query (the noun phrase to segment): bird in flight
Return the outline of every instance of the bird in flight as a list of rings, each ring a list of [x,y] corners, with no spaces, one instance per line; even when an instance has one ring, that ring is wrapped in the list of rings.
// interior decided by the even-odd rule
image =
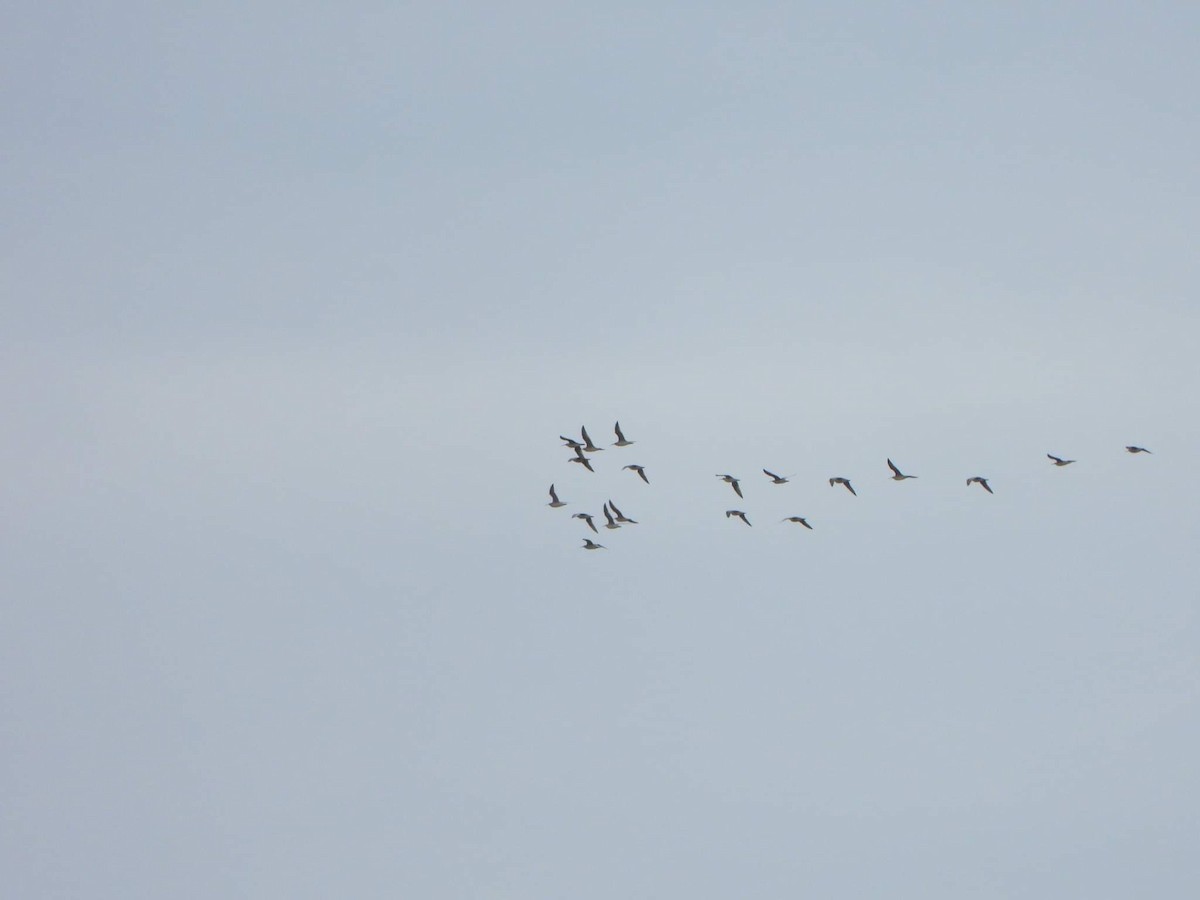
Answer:
[[[892,480],[899,481],[912,478],[916,478],[919,476],[906,475],[901,472],[890,459],[887,459],[887,464],[893,473]]]
[[[584,545],[581,549],[591,550],[600,549],[606,549],[604,545],[600,545],[587,538],[583,538]]]
[[[784,522],[791,522],[800,524],[809,530],[813,530],[811,526],[804,517],[796,516],[791,516],[780,521]]]
[[[581,428],[581,435],[584,443],[583,450],[589,453],[602,451],[603,449],[596,446],[588,434],[585,426]]]
[[[581,442],[577,441],[572,438],[560,435],[560,438],[566,446],[576,450],[581,450],[584,446]]]
[[[1051,454],[1047,454],[1047,456],[1053,463],[1057,467],[1063,467],[1076,461],[1074,460],[1062,459]]]
[[[752,527],[744,512],[739,510],[727,510],[725,514],[727,518],[734,517],[738,517],[747,525]]]
[[[566,503],[560,500],[555,490],[554,484],[552,484],[549,489],[549,493],[551,500],[548,505],[553,508],[558,508],[567,505]]]
[[[584,455],[583,447],[576,447],[576,456],[570,459],[569,462],[582,464],[589,472],[594,472],[590,462]]]
[[[1130,445],[1125,448],[1128,452],[1132,454],[1145,453],[1150,453],[1152,452],[1142,447]]]
[[[614,423],[614,430],[618,439],[612,446],[623,447],[628,446],[636,442],[627,440],[620,429],[619,422]]]
[[[644,470],[644,466],[633,464],[623,466],[623,469],[627,469],[635,471],[640,478],[646,483],[650,484]]]
[[[604,514],[607,521],[606,528],[609,529],[617,529],[622,526],[615,521],[606,504],[603,509]]]
[[[780,484],[784,484],[789,482],[789,478],[780,476],[769,471],[764,468],[762,471],[767,477],[771,479],[772,483],[779,485]]]
[[[856,493],[849,480],[843,477],[834,477],[829,479],[830,486],[834,486],[840,484],[844,486],[851,493],[857,497]]]
[[[977,483],[982,487],[990,494],[994,493],[988,483],[987,479],[977,476],[975,476],[967,479],[966,483],[969,487],[972,483]]]
[[[593,516],[589,514],[580,512],[572,515],[572,518],[582,519],[593,532],[599,534],[593,522]]]
[[[745,498],[741,491],[739,479],[727,474],[715,476],[730,484],[734,491],[741,498]]]
[[[616,518],[617,522],[624,524],[638,524],[637,521],[624,516],[610,499],[607,504],[612,511]]]

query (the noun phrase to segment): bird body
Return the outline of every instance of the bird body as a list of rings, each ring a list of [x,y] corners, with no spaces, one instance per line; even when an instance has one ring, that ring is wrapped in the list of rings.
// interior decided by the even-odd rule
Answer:
[[[994,493],[990,487],[986,478],[975,476],[967,479],[966,483],[968,486],[974,483],[978,484],[986,490],[990,494]]]
[[[791,516],[780,521],[784,522],[791,522],[800,524],[809,530],[813,530],[811,526],[804,517],[796,516]]]
[[[1145,453],[1152,453],[1152,452],[1142,447],[1130,445],[1125,448],[1128,452],[1132,454]]]
[[[851,494],[857,496],[855,491],[850,483],[849,479],[842,477],[833,477],[828,480],[831,487],[840,484],[844,486]]]
[[[591,550],[600,549],[606,549],[604,545],[600,545],[587,538],[583,538],[584,545],[581,549]]]
[[[598,531],[595,526],[593,520],[593,516],[589,514],[580,512],[572,515],[572,518],[582,519],[593,532],[598,534]]]
[[[737,510],[727,510],[725,514],[727,518],[735,517],[739,518],[747,525],[752,527],[751,524],[743,511]]]
[[[577,455],[569,460],[569,462],[581,464],[590,472],[595,472],[590,462],[584,454],[582,448],[576,447],[576,453]]]
[[[645,473],[643,466],[634,464],[623,466],[623,469],[633,470],[645,483],[649,484],[649,480]]]
[[[892,480],[899,481],[919,477],[915,476],[902,474],[890,459],[887,459],[887,464],[893,473]]]
[[[616,518],[617,522],[624,524],[638,524],[637,521],[624,516],[611,500],[608,501],[608,506],[612,511]]]
[[[636,442],[627,440],[620,429],[619,422],[614,423],[614,430],[618,440],[612,446],[623,447],[628,446]]]
[[[784,484],[789,482],[789,478],[780,476],[765,469],[761,469],[767,477],[771,479],[772,483],[779,485],[780,484]]]
[[[1073,463],[1075,460],[1062,459],[1051,454],[1046,454],[1048,457],[1056,467],[1062,467]]]
[[[581,436],[583,440],[583,450],[588,453],[599,452],[603,450],[595,445],[586,430],[585,426],[581,428]]]
[[[618,529],[622,526],[615,521],[606,504],[603,509],[604,514],[607,521],[606,528],[612,530]]]
[[[551,500],[548,505],[553,508],[558,508],[567,505],[565,502],[561,501],[556,493],[554,484],[552,484],[549,489],[549,493]]]

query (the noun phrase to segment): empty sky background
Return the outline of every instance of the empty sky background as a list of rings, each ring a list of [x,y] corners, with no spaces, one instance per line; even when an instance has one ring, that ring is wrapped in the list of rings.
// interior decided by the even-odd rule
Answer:
[[[1188,897],[1200,890],[1197,452],[1200,12],[1192,3],[972,3],[336,4],[10,4],[0,30],[2,169],[0,532],[0,868],[13,898],[369,898]],[[596,475],[569,464],[557,438],[582,426],[607,445],[616,418],[636,445],[596,454]],[[579,520],[610,498],[641,524],[601,535],[606,551],[582,552]],[[920,479],[889,482],[886,456]],[[742,476],[744,502],[712,475]],[[569,507],[545,507],[552,480]],[[651,486],[619,466],[646,464]],[[857,499],[825,480],[851,477]],[[795,476],[776,488],[761,467]],[[963,482],[986,475],[995,496]],[[1055,470],[1046,452],[1079,460]],[[805,514],[815,530],[778,523]]]

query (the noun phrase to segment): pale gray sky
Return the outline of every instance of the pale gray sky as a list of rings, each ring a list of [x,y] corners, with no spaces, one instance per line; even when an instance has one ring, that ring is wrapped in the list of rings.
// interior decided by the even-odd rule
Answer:
[[[0,867],[11,895],[29,898],[773,898],[795,896],[962,898],[1188,896],[1200,889],[1200,709],[1196,335],[1200,333],[1197,9],[1187,4],[658,4],[595,8],[558,4],[204,4],[201,8],[72,3],[7,10],[0,36],[2,171],[0,534]],[[636,445],[597,454],[594,476],[569,463],[556,437],[585,425],[606,446],[616,418]],[[607,551],[582,552],[579,520],[610,498],[641,524],[599,536]],[[888,481],[887,456],[919,480]],[[712,476],[741,475],[745,500]],[[569,507],[546,508],[552,480]],[[646,464],[650,486],[619,467]],[[826,483],[848,475],[859,497]],[[813,532],[777,521],[806,514]],[[760,468],[794,476],[776,488]],[[984,474],[995,496],[963,482]],[[1079,460],[1056,470],[1046,452]],[[722,515],[744,508],[754,528]]]

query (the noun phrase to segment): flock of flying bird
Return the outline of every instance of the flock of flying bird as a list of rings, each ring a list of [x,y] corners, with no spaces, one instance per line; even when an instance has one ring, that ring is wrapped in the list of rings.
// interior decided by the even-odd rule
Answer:
[[[576,452],[569,462],[579,464],[591,472],[595,471],[588,456],[604,449],[595,445],[585,427],[581,427],[581,441],[560,435],[563,444]],[[606,520],[605,528],[615,530],[626,524],[637,524],[636,520],[627,517],[608,499],[603,509]],[[740,485],[741,479],[728,474],[717,474],[716,477],[729,484],[739,498],[744,498]],[[902,473],[890,458],[886,460],[893,481],[902,481],[919,477]],[[616,439],[612,447],[627,447],[636,442],[627,440],[618,422],[613,425]],[[828,479],[830,487],[841,485],[853,495],[858,496],[848,478],[837,476]],[[986,477],[972,476],[966,480],[966,486],[977,484],[990,494],[994,493]],[[646,483],[651,484],[643,465],[629,464],[622,467],[622,471],[631,470]],[[747,526],[753,526],[744,511],[736,509],[725,510],[725,518],[738,518]],[[583,520],[594,533],[598,534],[593,515],[581,512],[573,514],[572,518]],[[778,475],[764,468],[763,473],[775,486],[789,483],[789,478]],[[558,508],[568,505],[558,497],[555,486],[551,483],[549,507]],[[813,527],[802,516],[789,516],[780,521],[799,524],[811,531]],[[1072,464],[1075,460],[1061,458],[1050,454],[1046,454],[1054,466],[1063,467]],[[590,538],[583,538],[583,550],[607,549]],[[1124,448],[1131,454],[1152,453],[1144,447],[1128,445]]]

